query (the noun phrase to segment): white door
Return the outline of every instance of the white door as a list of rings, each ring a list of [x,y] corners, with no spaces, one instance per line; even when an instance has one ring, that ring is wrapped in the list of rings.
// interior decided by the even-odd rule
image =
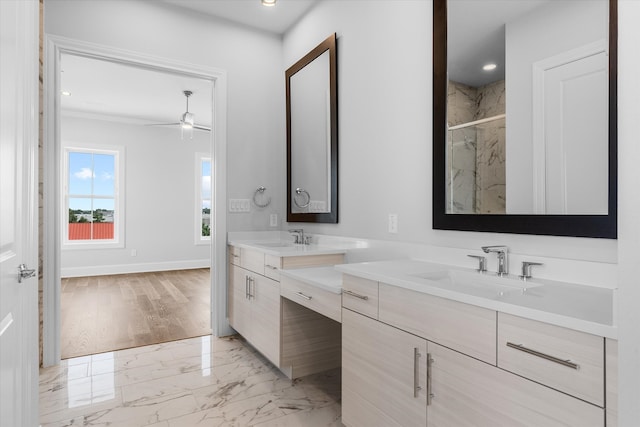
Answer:
[[[38,3],[34,0],[0,0],[0,359],[0,427],[38,426],[38,338],[37,277],[19,279],[19,265],[27,264],[26,268],[35,269],[37,262],[37,209],[36,204],[37,178],[38,97]]]
[[[546,181],[545,186],[545,210],[547,214],[608,214],[608,59],[606,53],[602,53],[585,57],[548,70],[544,74],[544,101],[545,120],[544,124]]]

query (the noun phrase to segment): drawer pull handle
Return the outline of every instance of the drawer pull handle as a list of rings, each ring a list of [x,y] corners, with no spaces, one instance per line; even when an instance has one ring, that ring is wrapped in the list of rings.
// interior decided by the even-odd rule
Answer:
[[[363,300],[368,300],[369,298],[368,296],[359,294],[349,290],[343,290],[343,293]]]
[[[414,382],[413,386],[414,392],[412,397],[417,398],[421,389],[421,387],[419,384],[419,359],[421,355],[418,348],[414,348]]]
[[[312,298],[313,297],[303,294],[305,293],[299,292],[294,293],[299,296],[308,300],[311,300]]]
[[[274,266],[270,265],[266,264],[268,265],[265,265],[265,267],[270,269],[273,270],[278,270],[278,268]]]
[[[427,353],[427,406],[430,406],[435,395],[433,392],[432,385],[432,366],[434,362],[434,359],[432,358],[430,353]]]
[[[578,370],[579,369],[579,365],[569,360],[565,360],[525,347],[521,344],[515,344],[507,341],[506,345],[511,348],[545,359],[573,369]]]

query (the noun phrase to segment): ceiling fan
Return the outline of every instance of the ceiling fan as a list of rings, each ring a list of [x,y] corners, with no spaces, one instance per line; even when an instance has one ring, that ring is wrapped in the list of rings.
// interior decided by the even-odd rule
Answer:
[[[211,131],[211,128],[209,127],[196,124],[194,118],[194,114],[189,112],[189,97],[194,93],[189,90],[184,90],[183,93],[186,98],[186,110],[180,117],[180,121],[173,123],[166,123],[150,124],[150,126],[180,126],[184,132],[184,130],[190,130],[195,129],[205,131]]]

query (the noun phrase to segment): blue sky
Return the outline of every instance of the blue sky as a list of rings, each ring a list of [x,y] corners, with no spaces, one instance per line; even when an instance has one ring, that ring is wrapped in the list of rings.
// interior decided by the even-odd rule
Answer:
[[[69,152],[69,173],[68,192],[70,196],[69,201],[69,208],[86,210],[97,209],[114,209],[114,199],[93,199],[93,206],[91,198],[86,196],[115,196],[115,183],[114,179],[115,171],[115,156],[110,154],[97,154],[77,152]],[[84,196],[86,197],[72,197],[74,196]]]
[[[202,164],[202,199],[206,199],[208,200],[203,200],[203,204],[202,208],[211,208],[211,161],[203,159]]]

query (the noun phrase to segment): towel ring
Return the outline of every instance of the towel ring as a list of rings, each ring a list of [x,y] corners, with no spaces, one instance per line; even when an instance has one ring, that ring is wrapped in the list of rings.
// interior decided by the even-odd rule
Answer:
[[[259,203],[258,200],[258,195],[264,195],[266,188],[267,187],[261,186],[255,190],[253,197],[253,201],[256,206],[260,208],[264,208],[268,206],[271,202],[271,197],[268,198],[265,203]]]
[[[296,191],[295,189],[296,194],[293,199],[294,202],[297,207],[301,208],[305,208],[309,206],[310,202],[310,197],[309,193],[305,190],[300,188],[296,188]],[[306,202],[303,204],[298,203],[297,196],[299,196],[300,195],[305,195],[306,197]]]

